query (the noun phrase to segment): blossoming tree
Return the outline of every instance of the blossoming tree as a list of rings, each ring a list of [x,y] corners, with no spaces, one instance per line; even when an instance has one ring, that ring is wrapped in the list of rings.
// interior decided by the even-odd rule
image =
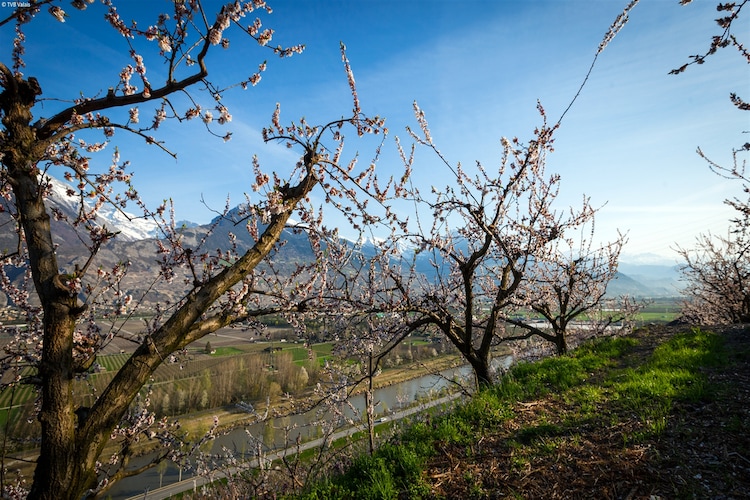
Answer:
[[[685,319],[699,324],[738,323],[750,321],[750,218],[750,200],[735,198],[724,201],[736,211],[736,218],[732,219],[727,234],[704,234],[697,236],[695,248],[676,248],[683,261],[680,270],[686,283],[682,313]],[[689,66],[702,64],[721,49],[732,48],[737,50],[741,60],[750,65],[750,52],[736,33],[742,33],[743,21],[747,23],[747,18],[741,16],[742,9],[747,7],[748,1],[717,3],[717,10],[721,15],[715,20],[720,32],[712,36],[709,46],[705,52],[690,56],[690,61],[669,72],[678,75],[686,71]],[[709,158],[700,147],[697,151],[698,155],[705,160],[713,172],[728,179],[742,182],[744,194],[750,196],[750,184],[746,171],[747,155],[750,150],[750,142],[733,149],[731,165],[722,165]],[[750,111],[750,104],[745,97],[733,92],[728,98],[739,111]],[[692,0],[680,0],[681,5],[690,4]]]
[[[692,323],[705,325],[722,324],[736,324],[750,322],[750,239],[748,233],[748,214],[744,213],[734,221],[727,235],[705,234],[698,236],[695,248],[679,248],[678,251],[683,260],[680,269],[686,284],[683,294],[684,298],[681,311],[684,318]]]
[[[557,250],[562,240],[570,241],[570,232],[591,222],[596,211],[585,197],[580,208],[558,209],[555,203],[559,193],[560,175],[546,173],[547,155],[553,151],[554,135],[586,83],[598,57],[627,22],[629,13],[638,3],[634,0],[629,3],[605,33],[581,87],[559,119],[549,125],[544,107],[537,105],[541,122],[527,142],[514,138],[502,138],[502,156],[497,169],[493,172],[478,163],[474,169],[451,163],[440,151],[433,139],[424,113],[415,102],[414,110],[419,130],[406,129],[414,142],[410,151],[397,143],[407,173],[415,168],[417,146],[428,149],[440,165],[452,173],[451,184],[433,187],[428,193],[411,186],[404,195],[417,209],[410,222],[403,219],[380,250],[378,290],[362,299],[361,303],[374,311],[390,314],[390,341],[380,343],[386,347],[414,332],[430,330],[443,334],[473,368],[478,385],[485,386],[493,383],[493,351],[499,343],[518,338],[505,333],[506,325],[517,325],[531,333],[521,336],[539,335],[564,347],[564,332],[570,319],[598,304],[614,272],[623,240],[619,240],[603,252],[604,258],[588,255],[577,255],[571,260],[584,259],[586,273],[572,272],[572,267]],[[557,323],[558,334],[544,332],[517,318],[520,311],[538,307],[552,315],[556,305],[548,299],[555,286],[569,296],[580,297],[581,305],[560,312],[566,321]],[[413,255],[397,257],[395,250],[405,245],[414,249]],[[587,292],[596,292],[590,297],[582,297]]]
[[[593,245],[593,223],[590,236],[581,235],[577,241],[572,237],[560,238],[553,243],[546,259],[536,262],[528,274],[528,285],[522,292],[522,302],[527,303],[529,309],[540,316],[546,324],[542,327],[525,319],[507,318],[507,322],[525,333],[501,336],[501,341],[523,340],[535,335],[554,344],[557,354],[565,354],[569,348],[570,336],[575,333],[584,338],[606,334],[618,322],[623,329],[629,325],[627,321],[637,309],[637,305],[627,297],[605,298],[609,283],[616,278],[620,252],[626,242],[626,237],[620,234],[616,240],[597,247]],[[579,325],[573,324],[578,319]]]
[[[253,163],[258,202],[249,203],[243,216],[255,242],[247,252],[236,254],[186,247],[163,205],[150,211],[143,203],[117,151],[108,172],[92,174],[93,153],[105,148],[117,130],[141,137],[151,146],[171,154],[167,145],[155,136],[164,121],[202,120],[211,134],[230,139],[215,130],[231,120],[229,109],[222,102],[223,94],[233,86],[250,87],[259,82],[266,63],[254,67],[249,78],[221,88],[209,79],[221,74],[221,68],[209,74],[208,53],[229,46],[229,33],[239,34],[282,58],[302,51],[303,46],[271,47],[273,30],[264,27],[259,17],[271,12],[263,0],[229,2],[212,14],[200,0],[174,0],[169,13],[158,16],[150,26],[123,21],[113,1],[103,0],[103,6],[90,5],[94,0],[75,0],[72,6],[87,13],[65,12],[56,0],[21,3],[0,21],[0,29],[14,31],[10,63],[0,62],[0,110],[3,128],[0,132],[0,188],[17,229],[17,246],[3,252],[2,288],[17,307],[25,310],[28,328],[17,330],[3,360],[3,381],[10,384],[33,384],[39,391],[40,450],[29,498],[77,499],[102,492],[125,473],[130,443],[142,437],[169,441],[165,422],[155,422],[146,401],[135,408],[132,404],[159,365],[177,357],[188,344],[236,320],[275,311],[302,309],[308,294],[326,272],[300,268],[286,279],[259,271],[260,264],[271,254],[293,213],[310,235],[313,248],[319,250],[326,234],[321,215],[309,206],[309,197],[314,188],[341,207],[363,193],[365,184],[374,182],[374,164],[358,168],[356,161],[342,163],[343,126],[352,126],[358,135],[384,132],[383,120],[367,118],[360,110],[348,61],[344,61],[354,99],[352,115],[318,127],[303,122],[282,127],[278,107],[263,139],[283,142],[300,152],[299,161],[285,172],[265,173],[256,159]],[[134,206],[161,225],[163,236],[157,247],[159,279],[185,279],[185,295],[172,307],[160,310],[132,355],[90,407],[81,407],[73,392],[74,377],[90,368],[99,350],[117,331],[102,332],[96,325],[96,307],[106,305],[107,315],[123,314],[134,306],[133,299],[117,285],[128,270],[125,262],[109,270],[97,265],[97,254],[118,235],[95,223],[97,211],[107,204],[119,210]],[[105,96],[53,96],[54,83],[24,75],[25,27],[45,14],[64,22],[72,16],[89,16],[94,24],[96,8],[103,9],[104,18],[119,35],[132,61],[113,80]],[[51,187],[50,174],[62,175],[76,187],[68,191],[80,204],[77,217],[71,219],[54,212],[53,217],[79,233],[86,251],[67,269],[58,261],[47,197]],[[6,270],[21,269],[33,285],[32,291],[10,279]],[[33,118],[49,94],[48,109],[60,104],[49,119]],[[163,81],[152,81],[146,68],[163,62]],[[110,459],[101,456],[105,446],[115,441],[121,448]],[[212,103],[202,105],[194,88],[208,89]],[[3,485],[5,495],[23,495],[22,485]],[[101,131],[102,140],[90,141],[92,131]],[[323,257],[310,266],[325,266]],[[355,220],[357,210],[346,212]]]
[[[419,254],[427,255],[430,272],[418,272],[415,265],[406,277],[397,266],[390,266],[390,278],[394,284],[385,296],[390,308],[402,314],[402,330],[416,331],[426,328],[435,328],[448,338],[472,367],[479,385],[490,385],[493,380],[492,354],[507,320],[521,308],[531,306],[526,299],[529,276],[534,267],[548,260],[550,245],[572,228],[581,226],[593,217],[595,212],[586,199],[580,209],[560,212],[552,205],[559,191],[560,176],[545,173],[547,154],[552,150],[553,134],[557,127],[547,125],[544,109],[538,106],[542,122],[526,145],[517,139],[503,139],[503,157],[496,172],[491,173],[478,164],[475,175],[469,174],[460,164],[453,166],[446,161],[434,144],[423,113],[415,104],[415,112],[422,132],[411,134],[414,139],[434,152],[455,174],[455,184],[440,188],[434,187],[428,195],[413,189],[414,202],[430,211],[432,223],[400,237],[410,242]],[[402,154],[410,169],[415,155]]]

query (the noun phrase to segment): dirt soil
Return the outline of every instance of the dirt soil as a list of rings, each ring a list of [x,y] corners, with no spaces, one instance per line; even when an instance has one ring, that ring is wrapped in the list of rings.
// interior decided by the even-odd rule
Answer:
[[[517,438],[519,428],[542,423],[563,426],[567,415],[576,410],[554,395],[517,405],[515,418],[493,432],[485,434],[475,446],[445,446],[429,465],[427,475],[434,495],[445,498],[600,499],[654,500],[673,499],[750,499],[750,328],[726,327],[711,329],[724,336],[731,361],[728,367],[705,370],[709,383],[716,387],[715,396],[706,402],[674,404],[665,428],[658,436],[628,442],[623,436],[636,434],[643,425],[635,415],[618,414],[614,425],[599,421],[577,428],[574,436],[562,436],[548,452],[535,454],[531,460],[519,459],[514,448],[508,445],[509,438]],[[622,362],[624,366],[641,364],[657,346],[686,327],[653,327],[634,332],[640,343]]]

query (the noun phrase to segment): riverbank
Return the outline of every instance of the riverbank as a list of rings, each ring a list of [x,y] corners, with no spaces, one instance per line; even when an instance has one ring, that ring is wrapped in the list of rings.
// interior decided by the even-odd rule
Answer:
[[[214,423],[214,419],[218,420],[217,432],[222,433],[258,420],[256,415],[232,406],[225,406],[184,415],[179,417],[181,428],[192,436],[207,431]],[[463,365],[462,358],[458,355],[452,354],[403,365],[399,367],[384,370],[373,379],[373,385],[375,389],[391,386],[434,373],[457,367]],[[297,397],[292,400],[280,398],[272,402],[268,412],[283,415],[298,411],[295,407],[309,407],[314,401],[312,391]],[[267,408],[266,402],[259,402],[253,405],[256,413],[262,415],[266,413]],[[352,389],[352,394],[357,394],[365,390],[364,382]]]

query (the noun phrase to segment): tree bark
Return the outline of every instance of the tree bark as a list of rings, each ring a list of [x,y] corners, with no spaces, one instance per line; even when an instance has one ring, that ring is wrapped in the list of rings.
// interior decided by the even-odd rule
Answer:
[[[490,373],[490,360],[488,356],[484,357],[476,356],[471,356],[467,358],[471,365],[474,371],[478,388],[480,389],[490,387],[494,384]]]
[[[5,132],[1,146],[3,162],[15,196],[15,203],[25,238],[34,285],[43,307],[43,349],[36,377],[40,380],[41,406],[38,417],[41,424],[42,437],[40,455],[35,472],[35,478],[29,498],[61,498],[79,474],[77,462],[73,459],[75,455],[75,415],[73,411],[73,333],[77,316],[80,312],[75,292],[65,288],[65,279],[60,276],[51,233],[50,219],[45,206],[36,163],[42,157],[43,148],[38,142],[34,128],[30,124],[32,119],[31,108],[41,90],[34,79],[24,80],[11,75],[3,65],[5,89],[0,97]]]
[[[567,353],[568,349],[567,343],[566,336],[564,331],[556,332],[555,339],[556,350],[558,355],[562,355]]]
[[[43,308],[43,347],[37,375],[40,382],[41,406],[38,418],[41,425],[41,438],[40,453],[29,498],[51,499],[62,498],[61,492],[75,490],[72,486],[81,476],[80,463],[76,458],[76,420],[72,388],[74,374],[73,337],[77,317],[81,312],[74,289],[66,288],[66,280],[76,278],[60,276],[51,233],[50,220],[45,207],[35,166],[27,162],[25,166],[9,166],[9,174],[14,184],[17,208],[25,236],[35,287]],[[93,468],[90,474],[95,480]]]

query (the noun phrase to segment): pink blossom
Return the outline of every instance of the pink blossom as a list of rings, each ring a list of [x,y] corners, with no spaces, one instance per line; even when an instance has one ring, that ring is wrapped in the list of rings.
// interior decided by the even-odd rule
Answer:
[[[209,42],[213,45],[217,45],[221,42],[222,38],[222,32],[219,30],[215,28],[211,28],[208,34],[208,38]]]
[[[50,14],[54,17],[60,22],[65,22],[65,17],[67,17],[67,14],[58,6],[53,6],[48,9],[48,10]]]
[[[224,106],[219,106],[218,109],[220,113],[220,115],[217,121],[222,125],[232,120],[232,117],[230,113],[229,115],[228,109]]]
[[[164,52],[171,52],[172,48],[171,47],[170,41],[168,37],[160,37],[158,43],[161,51]]]
[[[185,115],[185,119],[189,120],[194,118],[198,116],[200,116],[200,107],[196,107],[198,108],[190,108],[186,111]]]
[[[94,0],[75,0],[70,3],[74,6],[73,7],[79,10],[85,10],[89,4],[93,3]]]
[[[135,94],[136,88],[130,84],[130,80],[135,70],[132,65],[129,65],[120,72],[120,81],[122,85],[124,95],[130,95]]]
[[[158,38],[159,32],[158,28],[155,26],[150,26],[146,31],[144,35],[147,40],[150,41],[156,40]]]
[[[123,36],[129,38],[134,38],[134,37],[131,31],[125,24],[122,20],[117,12],[116,8],[111,4],[111,1],[107,0],[104,2],[109,8],[108,14],[105,14],[105,19]]]
[[[153,129],[157,129],[159,126],[166,118],[167,117],[165,108],[163,106],[157,110],[155,114],[154,119],[152,126]]]
[[[274,32],[275,31],[271,29],[267,29],[260,33],[260,34],[258,38],[258,42],[263,46],[267,45],[272,39]]]
[[[143,57],[139,54],[138,54],[133,51],[131,51],[131,56],[135,62],[136,66],[135,71],[141,75],[145,75],[146,71],[145,65],[144,65],[143,61]]]

